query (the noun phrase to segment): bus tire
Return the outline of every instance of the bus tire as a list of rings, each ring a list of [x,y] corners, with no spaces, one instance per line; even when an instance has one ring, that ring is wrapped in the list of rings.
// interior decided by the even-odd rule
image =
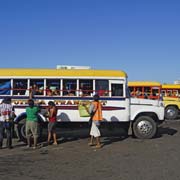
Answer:
[[[171,120],[169,119],[173,120],[177,118],[178,114],[178,109],[174,106],[169,106],[165,108],[165,118]]]
[[[25,129],[25,123],[21,123],[20,125],[19,123],[19,133],[20,139],[24,142],[26,142],[26,138]]]
[[[157,125],[154,119],[148,116],[142,116],[138,117],[135,121],[132,126],[133,127],[132,132],[133,130],[133,134],[136,138],[143,139],[150,139],[154,137],[157,131]]]

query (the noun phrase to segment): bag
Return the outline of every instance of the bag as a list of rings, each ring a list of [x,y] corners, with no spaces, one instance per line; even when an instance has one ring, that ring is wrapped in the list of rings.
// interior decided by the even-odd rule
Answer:
[[[87,105],[83,105],[79,104],[78,108],[80,116],[81,117],[90,117],[90,114],[87,109],[88,109]]]

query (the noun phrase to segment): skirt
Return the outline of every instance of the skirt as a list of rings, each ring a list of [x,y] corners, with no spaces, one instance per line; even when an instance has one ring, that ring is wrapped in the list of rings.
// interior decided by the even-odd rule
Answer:
[[[101,136],[100,131],[98,125],[95,125],[97,124],[93,121],[91,126],[90,135],[94,137],[100,137]]]

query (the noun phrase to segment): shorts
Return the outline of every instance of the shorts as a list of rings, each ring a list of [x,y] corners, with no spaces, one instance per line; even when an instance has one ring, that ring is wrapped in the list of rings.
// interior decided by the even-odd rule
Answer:
[[[49,122],[48,125],[48,132],[56,132],[56,122]]]

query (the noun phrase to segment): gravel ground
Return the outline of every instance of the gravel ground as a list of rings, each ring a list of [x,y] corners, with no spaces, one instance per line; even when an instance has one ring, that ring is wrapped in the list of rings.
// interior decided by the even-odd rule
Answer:
[[[48,146],[44,143],[36,150],[26,148],[25,143],[17,143],[15,138],[13,141],[14,148],[10,150],[5,148],[0,151],[0,180],[47,180],[53,180],[57,179],[68,180],[92,180],[96,179],[101,180],[131,180],[129,179],[138,180],[180,180],[180,170],[179,172],[180,162],[179,158],[180,156],[180,120],[174,121],[165,121],[159,128],[157,138],[146,140],[135,139],[130,136],[126,138],[118,137],[118,133],[114,132],[110,135],[106,134],[102,139],[104,146],[100,149],[96,149],[87,145],[88,141],[88,129],[80,130],[81,138],[76,137],[72,134],[64,131],[59,139],[59,144],[56,146],[52,145]]]

